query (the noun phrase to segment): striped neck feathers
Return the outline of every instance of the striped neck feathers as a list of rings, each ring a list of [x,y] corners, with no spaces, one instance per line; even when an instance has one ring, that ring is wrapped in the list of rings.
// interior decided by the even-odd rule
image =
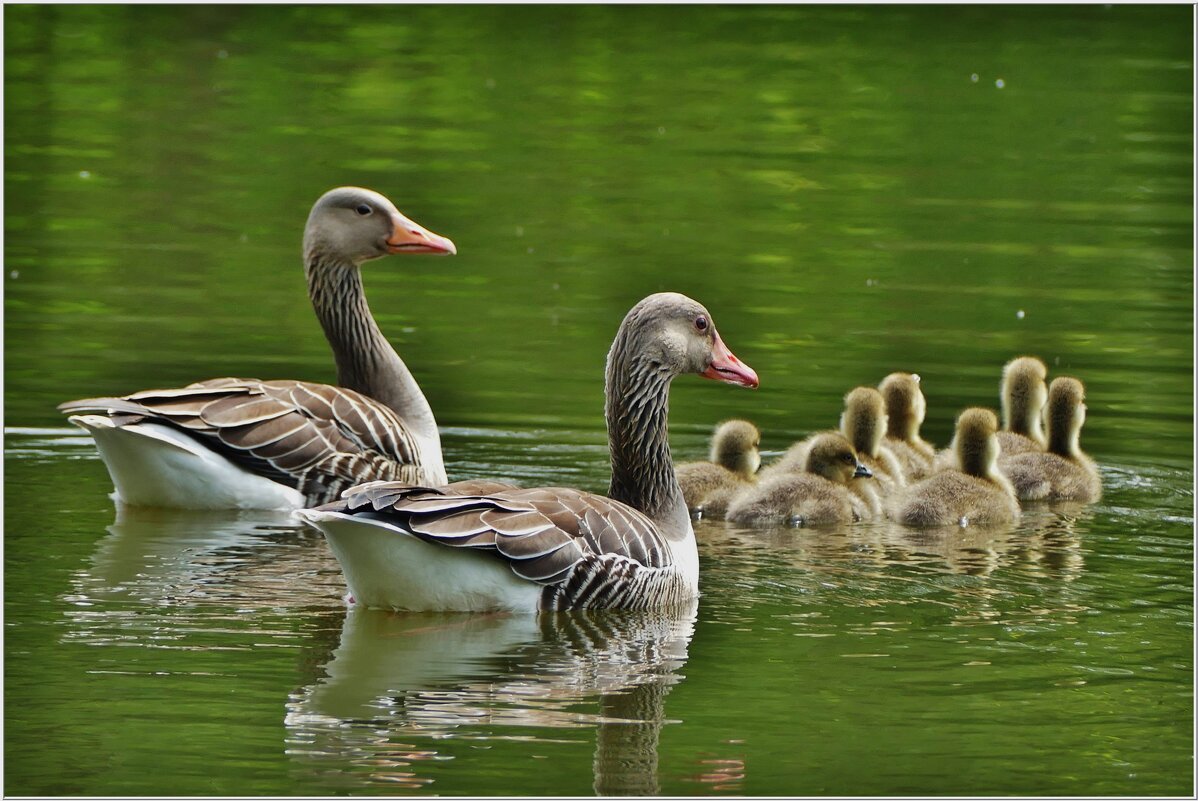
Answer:
[[[416,380],[377,326],[367,303],[358,264],[314,250],[308,251],[305,263],[308,288],[312,304],[333,352],[339,386],[354,390],[382,403],[397,413],[414,435],[439,447],[439,435],[433,413]]]
[[[622,330],[609,352],[606,375],[606,415],[612,471],[608,496],[641,511],[661,525],[663,533],[672,538],[680,538],[691,531],[681,490],[675,476],[668,438],[668,395],[673,374],[668,368],[630,351],[627,335]]]

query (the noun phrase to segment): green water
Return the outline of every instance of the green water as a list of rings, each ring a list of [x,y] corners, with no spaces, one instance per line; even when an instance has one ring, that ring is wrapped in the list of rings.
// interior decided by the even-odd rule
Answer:
[[[5,6],[5,600],[5,794],[556,794],[1182,794],[1193,793],[1193,379],[1192,10],[1187,7],[163,7]],[[442,425],[450,477],[493,476],[603,490],[607,476],[602,410],[602,360],[623,312],[649,291],[681,290],[707,304],[727,344],[762,376],[757,393],[684,377],[673,390],[671,440],[680,460],[700,457],[712,424],[734,415],[757,421],[769,451],[836,422],[846,390],[900,369],[921,373],[930,408],[924,434],[943,446],[963,405],[996,405],[1000,367],[1026,352],[1087,383],[1089,413],[1081,444],[1102,464],[1105,497],[1092,507],[1030,507],[1018,527],[943,535],[875,523],[828,531],[749,531],[718,523],[699,524],[702,599],[692,616],[535,619],[346,612],[340,571],[319,535],[275,514],[192,514],[114,509],[108,478],[89,441],[54,412],[56,402],[227,375],[333,380],[330,354],[308,305],[297,251],[311,201],[337,184],[370,185],[460,249],[453,259],[388,259],[366,268],[367,291],[380,324],[416,373]]]

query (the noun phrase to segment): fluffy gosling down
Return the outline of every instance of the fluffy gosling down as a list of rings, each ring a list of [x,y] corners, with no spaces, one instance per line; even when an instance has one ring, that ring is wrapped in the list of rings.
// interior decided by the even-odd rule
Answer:
[[[1047,414],[1047,453],[1032,452],[1019,454],[1003,461],[1003,468],[1013,485],[1019,500],[1069,500],[1092,502],[1101,498],[1101,481],[1095,462],[1080,449],[1079,439],[1086,412],[1084,387],[1081,381],[1068,377],[1058,377],[1052,381],[1048,391]]]
[[[958,419],[952,447],[957,465],[945,469],[916,484],[897,497],[890,507],[889,514],[895,520],[906,525],[922,526],[967,525],[971,523],[1002,523],[1017,520],[1021,512],[1011,483],[998,471],[996,463],[1000,447],[997,440],[998,422],[996,415],[988,409],[970,408],[962,412]]]
[[[935,450],[932,445],[920,437],[919,429],[926,416],[927,403],[920,386],[920,375],[895,371],[882,380],[878,388],[885,402],[887,418],[887,430],[884,443],[899,461],[905,478],[908,482],[921,479],[931,474]]]
[[[751,484],[760,465],[760,432],[752,423],[742,420],[729,420],[719,424],[713,433],[710,449],[709,461],[684,463],[676,466],[675,471],[688,511],[695,517],[722,518],[734,493]]]
[[[1043,452],[1046,448],[1047,440],[1041,424],[1041,414],[1048,397],[1046,380],[1047,368],[1040,359],[1029,355],[1010,360],[1003,368],[1000,394],[1003,420],[1003,429],[998,435],[1002,456],[1007,457],[1026,452]]]
[[[855,517],[853,500],[847,485],[856,478],[871,476],[869,469],[859,461],[856,451],[848,440],[836,433],[824,433],[813,438],[808,448],[805,472],[776,473],[736,495],[730,503],[726,517],[731,522],[747,525],[815,525],[852,523]]]

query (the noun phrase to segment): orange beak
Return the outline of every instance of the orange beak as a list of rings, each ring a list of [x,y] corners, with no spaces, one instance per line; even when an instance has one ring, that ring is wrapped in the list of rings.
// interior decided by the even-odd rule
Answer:
[[[699,375],[704,377],[751,388],[757,388],[759,384],[759,378],[753,369],[739,360],[726,346],[717,332],[713,332],[714,336],[713,357],[709,367]]]
[[[427,230],[399,213],[392,215],[393,231],[386,241],[388,252],[392,254],[431,254],[452,255],[456,254],[456,247],[451,240]]]

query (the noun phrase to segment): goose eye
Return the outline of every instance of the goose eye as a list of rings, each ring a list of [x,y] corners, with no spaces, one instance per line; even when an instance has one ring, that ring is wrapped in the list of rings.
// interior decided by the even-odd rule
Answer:
[[[363,216],[367,216],[371,214],[372,210],[370,206],[366,204],[362,204],[356,207],[356,211],[359,215]]]
[[[695,327],[698,331],[702,332],[707,330],[709,326],[709,322],[705,316],[700,316],[695,319],[694,323]]]

